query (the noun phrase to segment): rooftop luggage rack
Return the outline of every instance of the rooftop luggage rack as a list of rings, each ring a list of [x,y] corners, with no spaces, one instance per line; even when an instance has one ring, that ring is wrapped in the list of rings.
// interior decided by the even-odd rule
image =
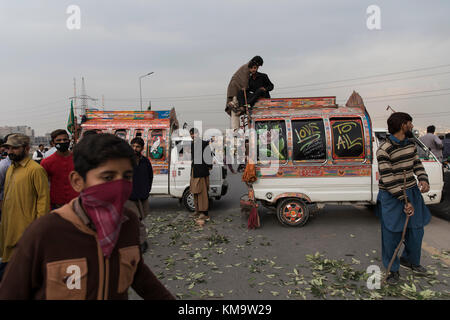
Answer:
[[[334,107],[337,108],[338,106],[336,103],[336,96],[329,96],[327,97],[309,97],[287,98],[282,98],[262,99],[258,100],[253,109],[259,109],[282,108],[330,108]]]
[[[86,120],[98,119],[107,120],[149,120],[164,119],[168,119],[170,115],[170,110],[158,111],[103,111],[93,110],[87,109],[85,113]]]

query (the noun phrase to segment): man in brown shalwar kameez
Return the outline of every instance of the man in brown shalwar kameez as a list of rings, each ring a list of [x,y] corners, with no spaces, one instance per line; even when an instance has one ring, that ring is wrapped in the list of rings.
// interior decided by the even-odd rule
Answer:
[[[194,199],[196,214],[200,220],[206,221],[210,220],[208,212],[209,202],[208,192],[209,188],[209,172],[212,168],[212,158],[209,144],[210,143],[199,138],[199,133],[196,128],[192,128],[190,131],[191,138],[193,139],[191,146],[192,164],[190,186],[191,193],[194,195]]]
[[[239,91],[241,91],[248,88],[248,86],[250,75],[248,64],[252,61],[256,63],[259,67],[263,65],[263,59],[259,56],[255,56],[247,63],[243,65],[236,71],[232,77],[228,86],[227,93],[226,107],[225,110],[230,117],[231,122],[230,127],[233,129],[239,129],[239,121],[241,113],[238,110],[240,107],[237,98]]]

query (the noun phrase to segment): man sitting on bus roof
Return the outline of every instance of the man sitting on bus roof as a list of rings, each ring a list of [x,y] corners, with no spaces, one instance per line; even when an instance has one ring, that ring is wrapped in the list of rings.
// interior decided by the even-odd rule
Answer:
[[[248,88],[244,95],[244,90],[241,90],[238,94],[237,98],[240,106],[248,105],[253,106],[259,98],[270,98],[269,91],[273,90],[274,86],[267,76],[267,74],[258,72],[259,66],[254,62],[250,62],[248,66],[249,70],[250,76],[248,84]]]
[[[238,93],[244,89],[248,88],[249,77],[250,75],[248,68],[248,63],[252,62],[256,63],[259,67],[263,65],[263,59],[259,56],[254,56],[249,62],[244,64],[234,73],[231,79],[227,89],[227,98],[225,111],[230,115],[231,123],[231,129],[239,129],[240,114],[238,102],[237,97]]]

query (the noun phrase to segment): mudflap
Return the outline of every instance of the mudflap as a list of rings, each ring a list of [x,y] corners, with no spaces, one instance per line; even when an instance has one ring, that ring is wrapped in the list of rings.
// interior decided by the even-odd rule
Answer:
[[[259,204],[254,202],[255,201],[250,200],[247,194],[246,194],[242,196],[241,195],[240,202],[241,213],[246,214],[248,215],[253,207],[259,208]]]
[[[310,213],[310,218],[313,218],[317,216],[320,211],[320,209],[316,203],[312,203],[307,205],[308,207],[308,209]]]

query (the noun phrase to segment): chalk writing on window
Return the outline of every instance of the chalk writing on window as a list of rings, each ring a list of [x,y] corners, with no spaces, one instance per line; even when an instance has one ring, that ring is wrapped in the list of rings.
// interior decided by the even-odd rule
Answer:
[[[332,118],[331,122],[333,142],[333,159],[346,158],[364,158],[364,142],[363,135],[362,124],[360,119],[345,119],[333,120]]]
[[[326,140],[324,130],[324,125],[322,120],[314,119],[309,119],[305,120],[292,120],[293,140],[293,160],[301,161],[306,160],[322,160],[326,159]]]

